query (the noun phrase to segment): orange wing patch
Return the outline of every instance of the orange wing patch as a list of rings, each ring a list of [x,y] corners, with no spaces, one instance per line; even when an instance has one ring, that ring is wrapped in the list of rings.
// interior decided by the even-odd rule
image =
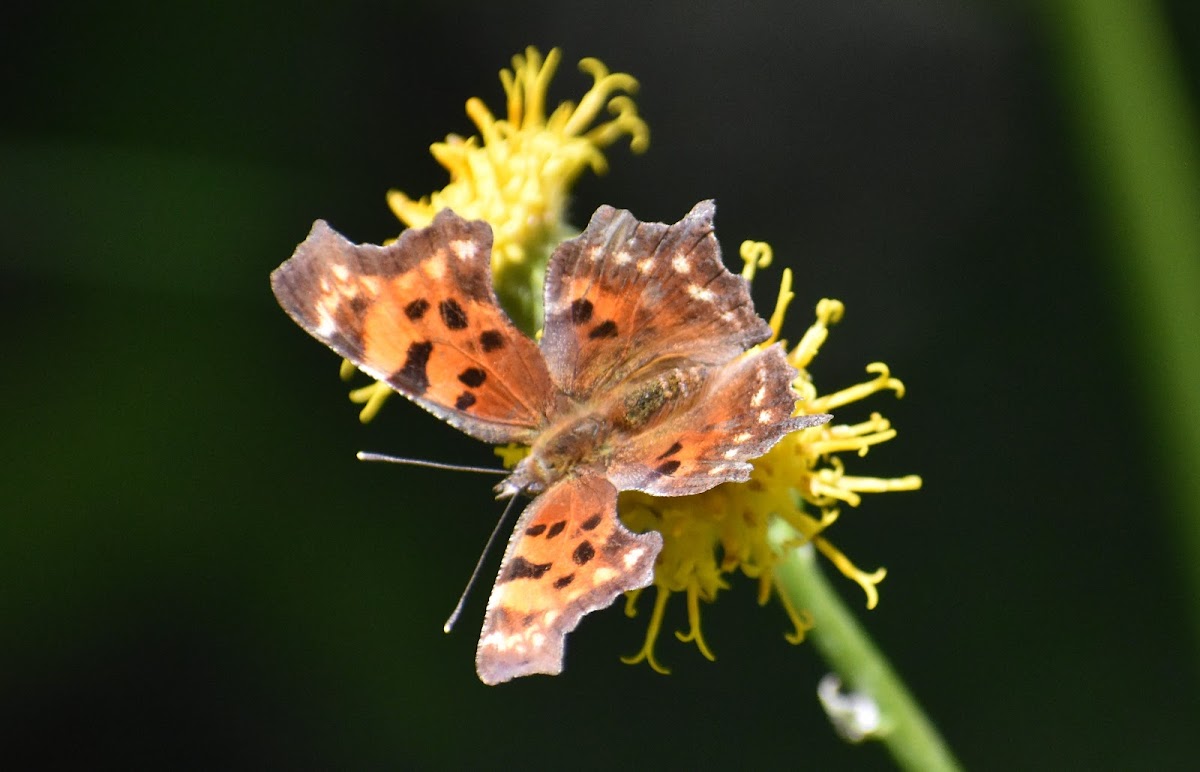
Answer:
[[[488,606],[476,658],[478,674],[485,683],[494,684],[532,673],[556,674],[562,672],[564,639],[586,613],[608,606],[619,593],[648,585],[652,580],[654,562],[663,542],[659,533],[633,534],[616,518],[617,489],[600,476],[581,476],[562,480],[533,501],[519,519],[507,549]]]

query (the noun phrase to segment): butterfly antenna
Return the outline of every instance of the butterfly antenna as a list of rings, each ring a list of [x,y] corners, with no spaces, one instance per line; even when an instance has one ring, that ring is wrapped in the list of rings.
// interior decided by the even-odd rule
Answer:
[[[356,454],[357,460],[383,462],[454,471],[458,471],[502,475],[508,475],[510,471],[499,469],[451,464],[423,460],[392,456],[376,453],[361,451]]]
[[[445,633],[449,633],[461,614],[468,595],[477,580],[486,558],[493,546],[517,500],[517,496],[513,495],[509,500],[489,538],[454,609],[446,621],[443,628]]]

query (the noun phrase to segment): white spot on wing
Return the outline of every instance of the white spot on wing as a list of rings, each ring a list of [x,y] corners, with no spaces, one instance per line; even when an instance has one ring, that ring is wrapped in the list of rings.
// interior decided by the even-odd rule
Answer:
[[[487,634],[480,639],[480,649],[490,648],[502,653],[512,651],[522,655],[526,654],[531,649],[542,649],[548,639],[540,627],[532,627],[532,628],[506,635],[503,631],[496,630]]]
[[[614,259],[615,263],[619,266],[623,266],[628,264],[634,260],[628,251],[622,251],[615,254]]]
[[[772,422],[772,417],[771,412],[767,410],[764,410],[759,413],[758,422],[762,424],[768,424]]]
[[[626,569],[633,569],[645,551],[642,547],[629,552],[624,556],[623,561]]]
[[[617,572],[611,568],[601,567],[596,570],[593,575],[593,584],[596,585],[602,584],[608,582],[617,576]]]
[[[344,282],[349,278],[350,274],[349,270],[345,265],[339,264],[331,264],[330,270],[339,282]]]
[[[688,273],[690,269],[690,263],[684,255],[676,255],[672,260],[672,266],[675,271],[682,274]]]
[[[751,405],[756,408],[761,407],[766,395],[767,388],[764,384],[756,392],[751,401]]]
[[[691,284],[688,288],[688,294],[693,298],[706,302],[711,303],[715,300],[716,296],[714,292],[706,287],[702,287],[696,284]]]
[[[477,251],[477,247],[473,242],[466,240],[456,240],[449,243],[451,250],[460,260],[469,260],[475,257]]]
[[[439,281],[444,278],[446,271],[446,266],[442,255],[439,254],[433,258],[423,263],[423,272],[432,280]]]
[[[330,338],[337,328],[335,321],[326,309],[322,306],[318,305],[316,309],[319,321],[314,331],[317,336],[323,338]]]
[[[518,643],[520,635],[506,636],[499,631],[495,631],[483,637],[480,642],[480,647],[490,647],[502,652],[507,651],[512,648]]]

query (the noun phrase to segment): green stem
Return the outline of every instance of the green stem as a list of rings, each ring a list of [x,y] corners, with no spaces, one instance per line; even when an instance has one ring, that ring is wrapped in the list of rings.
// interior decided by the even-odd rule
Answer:
[[[1200,435],[1200,331],[1200,129],[1159,3],[1100,0],[1060,0],[1039,4],[1068,107],[1072,109],[1081,160],[1090,166],[1099,205],[1105,210],[1102,256],[1112,257],[1114,298],[1134,335],[1133,365],[1144,381],[1138,408],[1150,421],[1161,487],[1166,493],[1177,536],[1174,540],[1182,573],[1186,574],[1196,632],[1200,639]],[[1120,423],[1122,409],[1111,418]]]
[[[819,569],[817,552],[809,543],[800,547],[787,549],[776,568],[777,586],[794,608],[804,610],[811,614],[816,625],[806,634],[847,689],[874,699],[883,720],[879,732],[871,736],[882,741],[901,768],[926,772],[959,770],[960,766],[936,729]],[[778,545],[798,538],[798,534],[780,520],[772,525],[771,540]]]

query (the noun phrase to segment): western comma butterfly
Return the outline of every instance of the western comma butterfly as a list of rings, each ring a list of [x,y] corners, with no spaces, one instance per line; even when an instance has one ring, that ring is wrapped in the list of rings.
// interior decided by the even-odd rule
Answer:
[[[519,332],[499,306],[491,282],[491,227],[443,209],[426,228],[406,230],[392,246],[354,245],[321,221],[270,278],[278,302],[299,325],[370,376],[386,383],[447,423],[484,442],[529,444],[531,451],[496,489],[501,496],[534,495],[516,524],[488,602],[476,660],[479,678],[490,685],[531,673],[558,674],[563,668],[564,638],[588,612],[609,606],[619,593],[650,585],[663,538],[656,532],[633,534],[617,518],[618,491],[635,489],[659,496],[695,495],[724,482],[748,480],[751,463],[789,432],[828,421],[825,415],[792,416],[797,395],[790,386],[796,375],[778,344],[745,355],[746,350],[770,337],[770,326],[755,313],[745,280],[724,268],[712,223],[715,204],[706,200],[675,225],[639,222],[627,211],[601,206],[582,235],[558,245],[549,263],[545,284],[545,329],[539,343]]]

